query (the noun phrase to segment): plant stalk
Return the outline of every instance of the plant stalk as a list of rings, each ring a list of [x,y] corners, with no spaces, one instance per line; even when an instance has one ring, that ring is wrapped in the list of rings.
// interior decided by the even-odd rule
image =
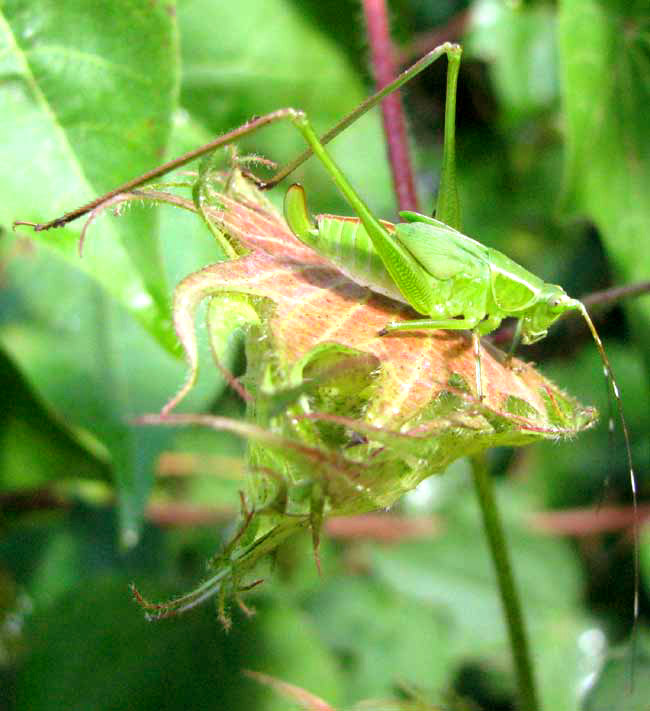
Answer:
[[[381,103],[382,118],[393,182],[399,210],[407,210],[418,211],[418,203],[409,150],[405,119],[399,91],[395,91],[383,99]],[[366,22],[368,42],[371,50],[371,58],[377,90],[381,90],[395,80],[396,76],[393,45],[391,41],[387,9],[385,0],[363,0],[363,9]]]
[[[520,701],[521,711],[538,711],[539,707],[520,601],[516,588],[502,524],[495,497],[493,485],[488,471],[486,455],[482,452],[471,457],[472,472],[483,519],[484,527],[496,572],[502,604],[504,609],[517,681]]]

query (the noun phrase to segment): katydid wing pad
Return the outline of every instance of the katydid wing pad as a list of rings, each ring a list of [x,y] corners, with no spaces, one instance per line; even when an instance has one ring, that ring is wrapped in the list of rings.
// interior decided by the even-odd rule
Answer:
[[[477,249],[473,241],[456,231],[444,225],[442,226],[419,222],[415,223],[402,223],[396,226],[395,236],[402,244],[435,279],[448,280],[462,273],[469,276],[483,274],[487,265],[485,248]]]
[[[498,308],[509,314],[514,315],[529,308],[539,300],[544,284],[542,280],[497,250],[489,249],[490,280],[493,299]]]

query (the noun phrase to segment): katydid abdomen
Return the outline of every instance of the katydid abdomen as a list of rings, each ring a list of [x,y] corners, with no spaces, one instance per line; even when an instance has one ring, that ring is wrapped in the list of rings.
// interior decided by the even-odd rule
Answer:
[[[315,229],[299,238],[332,263],[351,280],[358,284],[390,298],[405,303],[405,300],[383,263],[364,227],[358,218],[336,216],[324,214],[317,216]],[[381,221],[388,233],[394,232],[394,226],[387,222]]]

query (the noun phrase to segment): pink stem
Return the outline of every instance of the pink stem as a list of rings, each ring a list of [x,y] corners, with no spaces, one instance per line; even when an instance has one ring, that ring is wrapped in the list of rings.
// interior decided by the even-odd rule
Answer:
[[[399,92],[396,91],[383,99],[381,103],[384,131],[387,143],[389,161],[399,210],[418,210],[418,203],[409,153],[404,114]],[[390,37],[387,10],[385,0],[363,0],[363,4],[371,53],[371,58],[377,89],[381,89],[393,80],[396,76],[394,64],[394,53]]]

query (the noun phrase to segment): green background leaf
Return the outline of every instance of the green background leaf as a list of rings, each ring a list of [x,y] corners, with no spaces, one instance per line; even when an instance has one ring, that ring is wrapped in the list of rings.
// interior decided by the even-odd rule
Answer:
[[[559,17],[559,36],[562,65],[563,96],[567,126],[567,199],[575,211],[592,219],[600,230],[617,272],[634,281],[647,279],[650,249],[647,237],[650,231],[650,206],[647,199],[650,189],[650,134],[645,116],[650,100],[650,85],[648,77],[650,62],[650,44],[647,5],[643,2],[613,2],[597,0],[564,0]],[[648,302],[644,300],[633,312],[640,325],[638,332],[647,350],[649,343],[647,336],[650,314]]]

